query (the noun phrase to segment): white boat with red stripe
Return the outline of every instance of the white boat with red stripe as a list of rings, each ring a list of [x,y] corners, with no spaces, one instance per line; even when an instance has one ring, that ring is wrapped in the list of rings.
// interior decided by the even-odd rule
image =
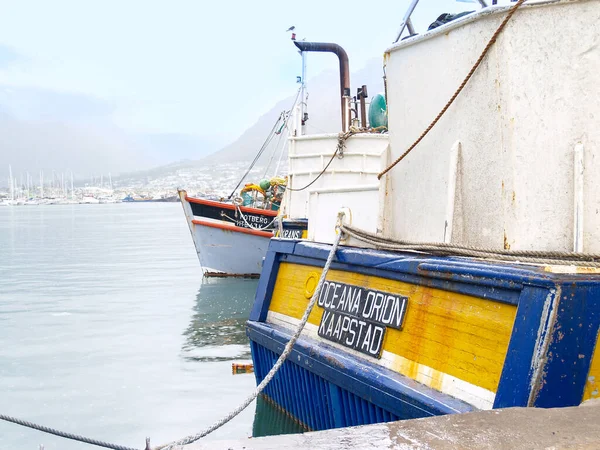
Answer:
[[[178,190],[179,195],[204,275],[210,277],[259,277],[262,266],[262,262],[275,229],[275,220],[279,211],[241,206],[234,202],[217,201],[201,198],[190,197],[185,190]]]

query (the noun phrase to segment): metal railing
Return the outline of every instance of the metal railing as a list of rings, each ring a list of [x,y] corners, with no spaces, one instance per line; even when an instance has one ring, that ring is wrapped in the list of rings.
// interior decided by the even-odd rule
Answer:
[[[397,41],[400,40],[401,36],[405,29],[408,29],[409,35],[415,34],[415,30],[411,20],[411,16],[420,0],[412,0],[406,12],[400,25],[400,27],[396,37],[393,43],[399,42]],[[482,8],[486,8],[488,5],[485,0],[476,0]]]

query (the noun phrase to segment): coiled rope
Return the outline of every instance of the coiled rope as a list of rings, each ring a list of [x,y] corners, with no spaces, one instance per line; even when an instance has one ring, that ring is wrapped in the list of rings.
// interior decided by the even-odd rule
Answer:
[[[388,239],[370,232],[347,225],[341,225],[341,230],[346,234],[360,241],[370,244],[379,249],[395,251],[414,251],[443,256],[454,256],[473,257],[485,259],[503,260],[526,263],[582,266],[595,268],[600,267],[600,254],[589,254],[573,252],[547,251],[529,251],[505,250],[447,243],[422,242]]]
[[[106,448],[116,450],[140,450],[134,448],[128,447],[90,438],[84,436],[66,432],[40,425],[27,421],[9,416],[0,414],[0,419],[9,422],[57,436],[68,439],[77,441],[88,444]]]
[[[278,371],[291,352],[294,345],[298,339],[308,320],[310,314],[314,306],[318,299],[327,274],[333,261],[342,236],[342,232],[338,227],[336,237],[330,251],[319,280],[314,292],[301,320],[293,335],[286,345],[282,353],[272,368],[252,394],[230,413],[200,433],[192,435],[171,443],[160,446],[154,448],[154,450],[170,450],[177,446],[190,444],[209,434],[224,425],[240,413],[262,392]]]
[[[378,180],[379,179],[388,172],[409,154],[421,141],[437,123],[449,108],[465,86],[480,64],[491,47],[495,42],[497,38],[516,11],[526,0],[520,0],[512,7],[511,7],[506,16],[494,33],[490,39],[479,57],[465,78],[450,99],[431,123],[425,130],[409,148],[384,170],[378,174]]]

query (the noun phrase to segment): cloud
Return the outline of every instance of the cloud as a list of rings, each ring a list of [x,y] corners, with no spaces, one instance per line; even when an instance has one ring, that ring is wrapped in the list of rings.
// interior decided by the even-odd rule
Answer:
[[[2,44],[0,44],[0,69],[6,68],[11,64],[21,59],[23,59],[21,55],[14,50],[12,48]]]
[[[59,92],[40,88],[26,87],[14,87],[0,84],[0,109],[22,120],[35,120],[42,121],[46,120],[75,122],[98,121],[109,121],[115,109],[114,105],[106,101],[95,98],[91,96],[77,93]]]

